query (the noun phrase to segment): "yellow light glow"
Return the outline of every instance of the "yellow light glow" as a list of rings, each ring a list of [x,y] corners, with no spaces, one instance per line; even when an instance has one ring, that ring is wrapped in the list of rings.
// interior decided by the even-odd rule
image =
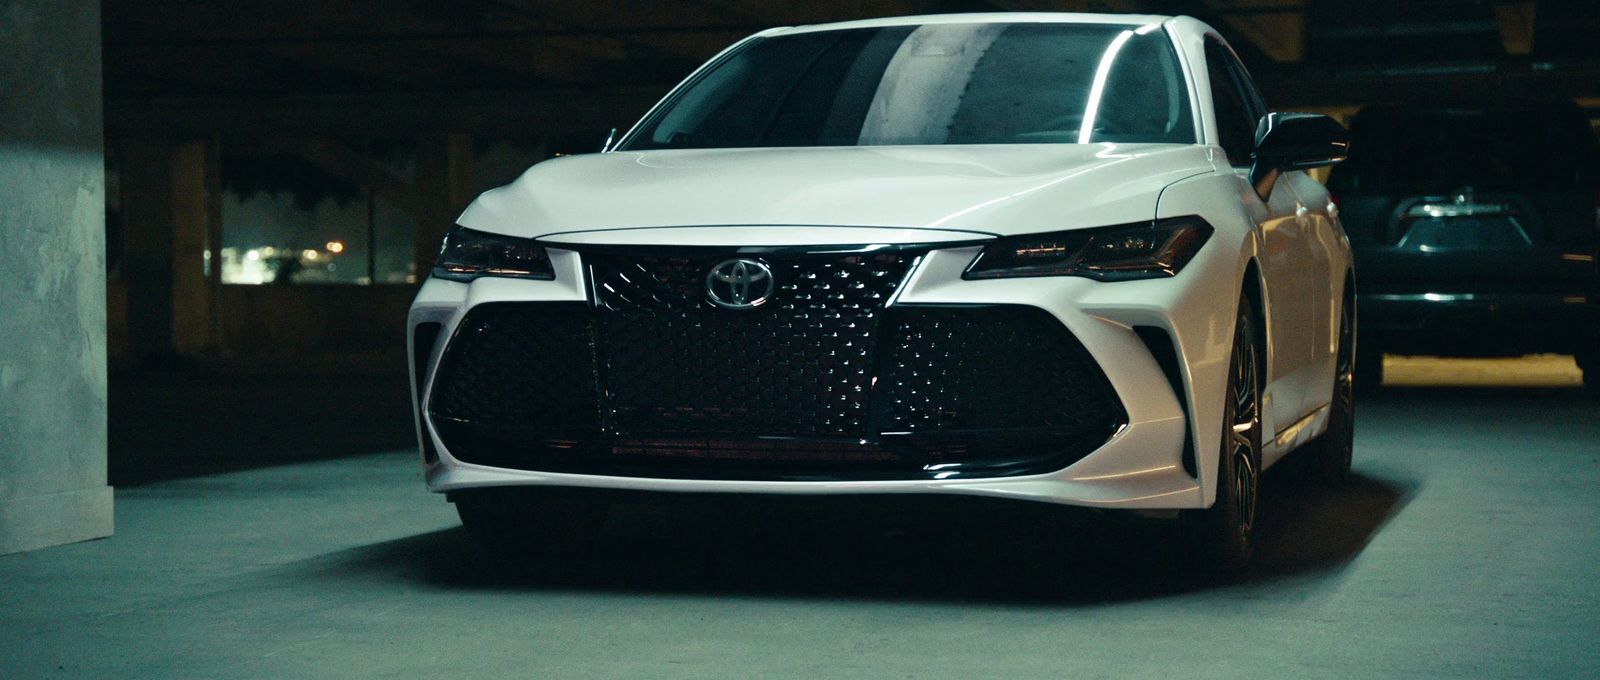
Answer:
[[[325,246],[326,250],[335,254],[342,253],[345,249],[345,245],[339,241],[330,241]]]
[[[1055,256],[1067,253],[1069,249],[1067,246],[1055,243],[1041,243],[1017,248],[1014,255],[1019,258],[1044,257],[1048,257]]]

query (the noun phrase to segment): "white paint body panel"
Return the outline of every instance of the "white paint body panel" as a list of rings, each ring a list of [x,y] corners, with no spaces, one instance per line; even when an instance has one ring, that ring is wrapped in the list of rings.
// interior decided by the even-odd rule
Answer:
[[[1298,172],[1284,174],[1269,201],[1260,200],[1219,149],[1205,74],[1203,38],[1212,29],[1193,19],[1088,15],[957,15],[888,20],[881,25],[954,21],[1088,21],[1135,24],[1164,22],[1189,77],[1201,145],[1068,144],[700,150],[619,152],[562,158],[539,163],[512,184],[483,194],[458,220],[466,228],[539,239],[550,245],[556,281],[479,279],[469,284],[429,279],[411,309],[410,323],[441,322],[446,339],[471,307],[488,302],[586,300],[577,247],[595,244],[765,246],[926,243],[937,247],[915,269],[893,303],[1022,303],[1047,310],[1072,332],[1098,361],[1129,414],[1129,424],[1089,456],[1063,470],[1041,475],[980,479],[812,482],[663,479],[517,471],[469,464],[454,459],[423,417],[418,435],[432,438],[441,460],[427,468],[427,484],[434,492],[508,485],[559,485],[660,491],[801,494],[866,493],[937,493],[970,494],[1110,508],[1171,509],[1208,507],[1214,498],[1223,406],[1236,307],[1246,286],[1261,289],[1267,337],[1266,464],[1322,432],[1333,385],[1335,333],[1349,260],[1348,244],[1320,185]],[[1105,283],[1075,276],[969,281],[960,277],[986,240],[998,236],[1095,227],[1198,214],[1216,228],[1212,238],[1174,278]],[[1178,344],[1185,383],[1182,402],[1132,329],[1135,325],[1166,328]],[[1199,473],[1193,478],[1182,467],[1181,454],[1192,427]],[[427,394],[444,342],[425,363],[421,392]],[[829,26],[770,31],[826,30]]]
[[[1032,233],[1149,220],[1154,206],[1152,188],[1213,169],[1204,148],[1189,145],[1037,144],[904,147],[830,147],[787,149],[734,149],[621,152],[563,157],[537,164],[512,184],[482,194],[458,220],[463,227],[567,242],[575,231],[688,226],[861,226],[967,230],[990,234]],[[784,237],[773,231],[770,238],[814,238],[803,231]]]

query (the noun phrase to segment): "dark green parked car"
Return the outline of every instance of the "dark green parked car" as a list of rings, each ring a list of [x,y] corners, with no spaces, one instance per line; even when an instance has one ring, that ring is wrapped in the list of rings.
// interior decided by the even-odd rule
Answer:
[[[1566,102],[1449,108],[1371,107],[1360,112],[1351,123],[1352,146],[1348,160],[1333,170],[1329,183],[1351,242],[1359,274],[1360,382],[1381,382],[1381,353],[1457,356],[1512,356],[1535,353],[1576,354],[1588,388],[1600,391],[1600,276],[1597,272],[1597,245],[1600,241],[1600,149],[1587,119],[1576,105]]]

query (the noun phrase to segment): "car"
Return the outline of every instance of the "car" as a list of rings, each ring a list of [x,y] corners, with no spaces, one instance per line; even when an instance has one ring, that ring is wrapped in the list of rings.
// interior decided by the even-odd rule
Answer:
[[[1512,356],[1535,353],[1575,354],[1588,390],[1600,394],[1600,275],[1595,264],[1600,240],[1600,190],[1596,138],[1583,111],[1569,100],[1551,102],[1469,103],[1446,106],[1384,106],[1364,108],[1351,120],[1352,147],[1348,161],[1332,171],[1328,184],[1337,199],[1363,276],[1359,299],[1363,354],[1358,382],[1374,385],[1382,382],[1382,353],[1458,356]]]
[[[453,500],[466,527],[490,545],[559,543],[591,530],[609,495],[594,490],[720,494],[956,494],[1128,511],[1182,521],[1200,559],[1221,570],[1244,568],[1253,550],[1261,472],[1294,451],[1307,478],[1336,481],[1349,472],[1353,422],[1354,282],[1348,245],[1326,190],[1304,171],[1339,161],[1348,147],[1343,125],[1324,115],[1270,112],[1235,54],[1214,29],[1191,17],[1000,13],[896,18],[766,30],[735,44],[695,72],[603,152],[544,160],[509,185],[483,193],[460,216],[409,313],[417,420],[428,488]]]

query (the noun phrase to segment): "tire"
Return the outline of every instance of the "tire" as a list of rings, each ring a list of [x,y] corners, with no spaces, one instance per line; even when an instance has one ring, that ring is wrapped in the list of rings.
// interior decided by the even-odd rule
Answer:
[[[1305,445],[1304,449],[1291,455],[1287,466],[1300,481],[1328,485],[1340,484],[1348,479],[1352,461],[1355,407],[1354,401],[1356,365],[1354,361],[1355,329],[1352,306],[1347,298],[1345,311],[1342,315],[1332,397],[1327,430],[1315,440]]]
[[[603,528],[609,507],[599,496],[582,490],[530,488],[494,488],[456,492],[451,497],[463,525],[470,537],[486,551],[494,555],[516,557],[568,552],[592,543]]]
[[[1257,319],[1250,301],[1241,300],[1236,324],[1224,410],[1222,440],[1217,463],[1216,499],[1210,508],[1190,513],[1188,530],[1195,549],[1210,569],[1220,573],[1237,573],[1247,567],[1253,555],[1253,536],[1257,521],[1262,438],[1260,357],[1261,351],[1256,331]]]

